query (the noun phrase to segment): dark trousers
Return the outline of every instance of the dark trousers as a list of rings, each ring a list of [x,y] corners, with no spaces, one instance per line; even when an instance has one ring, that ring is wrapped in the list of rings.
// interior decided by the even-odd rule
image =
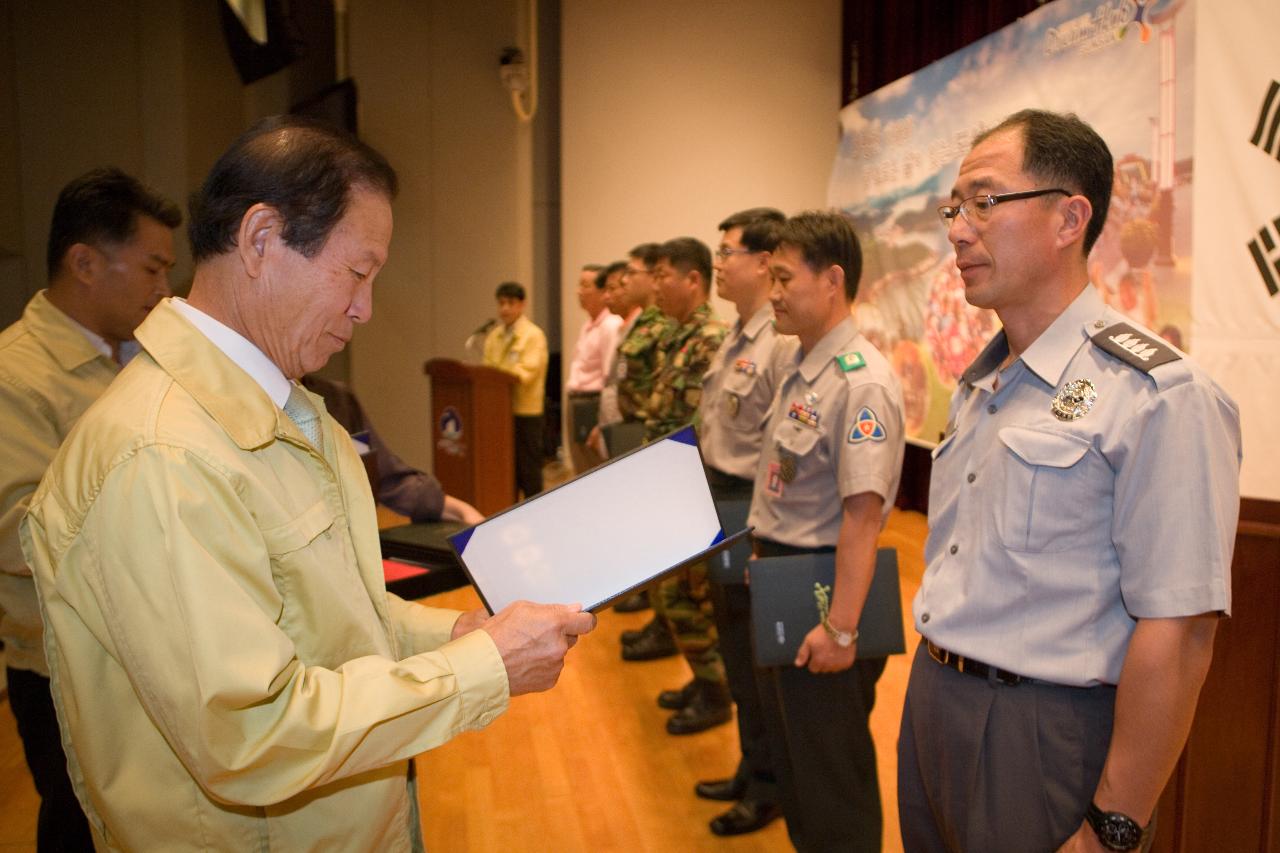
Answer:
[[[1080,827],[1097,784],[1109,746],[1114,711],[1115,687],[1080,688],[1033,682],[1008,685],[960,673],[933,660],[921,642],[913,662],[900,728],[898,779],[900,825],[905,851],[935,853],[967,851],[1032,853],[1055,850]]]
[[[719,583],[713,576],[710,583],[713,611],[727,683],[736,706],[741,759],[734,776],[746,783],[744,799],[760,802],[778,802],[777,780],[764,723],[752,649],[749,589],[744,583]],[[713,498],[719,500],[751,500],[753,485],[751,480],[735,477],[708,467],[707,474]]]
[[[763,719],[779,784],[779,801],[786,819],[790,841],[800,853],[815,851],[878,853],[881,849],[883,821],[874,743],[867,723],[875,701],[875,686],[885,667],[884,658],[856,660],[851,668],[840,673],[818,674],[790,666],[757,669]],[[761,556],[793,554],[802,550],[764,541],[756,542]]]
[[[10,705],[15,716],[27,763],[31,771],[36,789],[41,799],[37,820],[37,850],[41,853],[52,853],[56,851],[90,851],[94,850],[90,828],[70,782],[48,678],[30,671],[7,668],[6,673]]]
[[[542,492],[543,484],[542,476],[543,454],[542,448],[544,428],[544,415],[539,414],[532,416],[514,415],[514,445],[516,485],[526,498]]]

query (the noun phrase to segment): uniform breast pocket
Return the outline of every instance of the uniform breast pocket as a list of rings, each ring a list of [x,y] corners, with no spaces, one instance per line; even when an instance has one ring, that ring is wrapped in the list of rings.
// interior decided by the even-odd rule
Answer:
[[[822,433],[817,429],[788,423],[775,432],[775,451],[782,481],[789,486],[800,482],[829,467],[822,451]]]
[[[757,376],[734,371],[725,377],[720,399],[717,404],[721,414],[735,430],[758,431],[763,425],[763,407],[754,399],[757,383]]]
[[[1001,464],[991,472],[1001,478],[996,485],[997,500],[993,509],[997,533],[1002,543],[1011,550],[1038,552],[1064,551],[1082,543],[1082,530],[1086,525],[1100,523],[1099,515],[1107,511],[1101,504],[1107,500],[1106,477],[1095,468],[1106,463],[1090,452],[1092,445],[1088,440],[1071,434],[1018,427],[1005,427],[999,431]]]

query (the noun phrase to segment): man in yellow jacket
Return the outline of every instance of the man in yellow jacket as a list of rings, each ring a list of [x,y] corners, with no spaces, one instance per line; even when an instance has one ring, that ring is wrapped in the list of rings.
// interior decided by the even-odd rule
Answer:
[[[18,321],[0,333],[0,639],[4,643],[9,701],[40,802],[37,820],[37,843],[39,850],[92,850],[91,833],[68,776],[42,642],[43,632],[35,585],[20,548],[19,523],[44,472],[77,419],[102,394],[137,347],[133,332],[159,300],[169,295],[168,274],[174,263],[173,230],[182,222],[179,208],[118,169],[103,167],[76,178],[63,187],[54,206],[47,246],[48,288],[34,295]]]
[[[323,365],[371,315],[371,284],[387,258],[397,177],[381,155],[344,134],[290,116],[259,121],[225,152],[192,202],[190,228],[195,274],[189,299],[163,301],[136,331],[143,350],[72,430],[32,499],[21,537],[40,595],[54,698],[66,738],[71,776],[100,848],[135,850],[409,850],[421,847],[409,758],[501,714],[512,695],[553,686],[568,648],[595,620],[575,607],[518,603],[492,617],[413,605],[385,592],[372,496],[363,467],[345,432],[295,380]]]
[[[548,364],[548,351],[545,333],[524,314],[526,295],[524,287],[516,282],[504,282],[497,288],[495,296],[500,320],[486,336],[483,354],[484,364],[514,375],[517,380],[512,401],[514,420],[515,467],[516,485],[526,498],[542,491],[542,474],[545,384]]]

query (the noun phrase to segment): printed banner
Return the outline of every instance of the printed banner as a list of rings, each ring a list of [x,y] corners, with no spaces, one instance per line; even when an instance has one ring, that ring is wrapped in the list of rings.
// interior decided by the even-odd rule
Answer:
[[[1107,140],[1116,162],[1115,186],[1106,226],[1089,259],[1090,278],[1109,304],[1184,349],[1192,349],[1192,216],[1195,32],[1195,4],[1187,0],[1056,0],[985,39],[848,105],[841,113],[843,137],[828,189],[828,202],[853,216],[864,244],[864,273],[854,313],[861,330],[889,357],[903,384],[909,436],[924,444],[936,442],[945,424],[948,400],[958,377],[999,327],[994,313],[969,307],[937,207],[947,201],[960,164],[975,134],[1026,107],[1076,112]]]

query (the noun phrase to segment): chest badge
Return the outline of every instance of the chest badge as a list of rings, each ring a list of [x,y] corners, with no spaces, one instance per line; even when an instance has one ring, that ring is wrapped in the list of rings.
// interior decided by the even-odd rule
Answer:
[[[750,376],[754,376],[757,371],[757,366],[755,362],[747,358],[740,358],[735,361],[734,368],[734,372]]]
[[[797,473],[797,458],[794,454],[779,448],[779,454],[778,461],[780,477],[783,483],[789,484],[793,482]]]
[[[1097,390],[1091,381],[1087,379],[1078,379],[1067,383],[1054,398],[1051,405],[1051,410],[1055,417],[1063,421],[1071,421],[1081,418],[1090,412],[1097,399]]]

